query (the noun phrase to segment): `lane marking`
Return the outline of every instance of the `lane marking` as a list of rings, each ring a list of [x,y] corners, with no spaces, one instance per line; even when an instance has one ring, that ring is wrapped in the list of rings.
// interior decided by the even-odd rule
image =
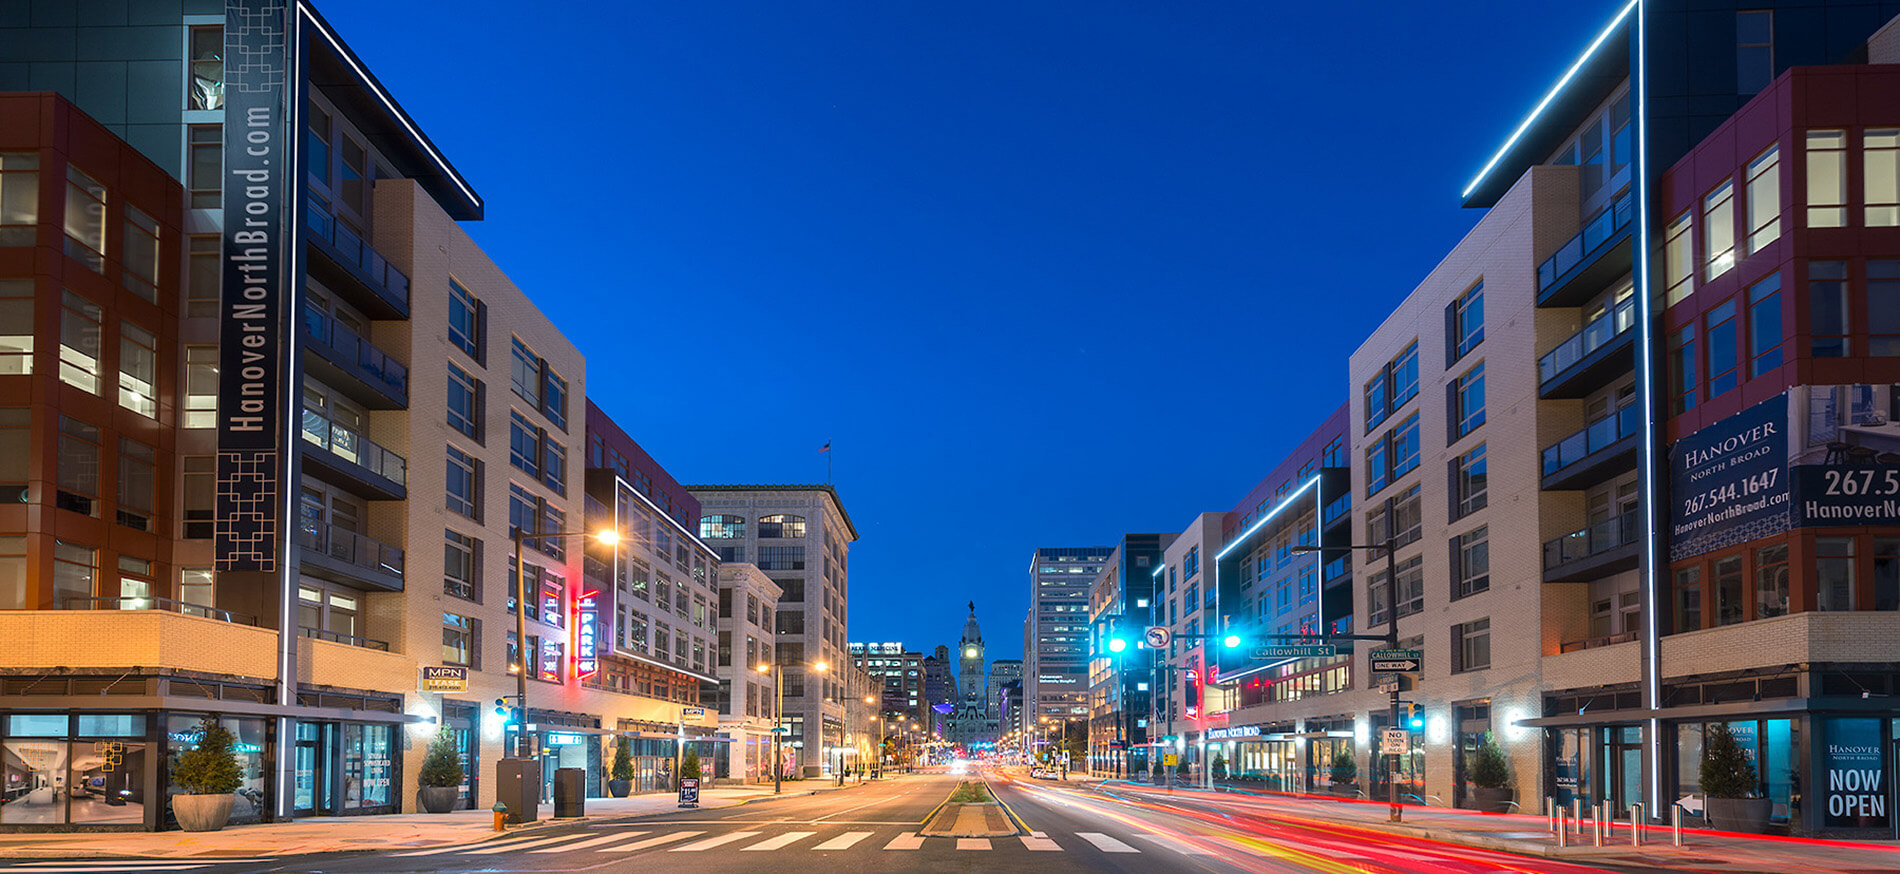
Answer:
[[[990,840],[986,838],[957,838],[956,850],[988,850],[992,849]]]
[[[862,832],[846,832],[812,847],[817,851],[842,850],[847,849],[865,838],[871,836],[873,832],[864,831]]]
[[[741,848],[741,851],[766,851],[779,849],[815,834],[813,831],[795,831],[785,833],[772,837],[753,845]]]
[[[574,835],[565,835],[553,837],[541,838],[532,840],[508,842],[498,846],[484,846],[478,849],[468,850],[465,854],[476,855],[482,855],[497,854],[530,847],[541,846],[570,840]]]
[[[529,853],[557,853],[580,849],[617,842],[627,838],[648,833],[642,829],[637,831],[626,831],[581,841],[570,844],[563,844],[540,849],[530,850]]]
[[[696,836],[704,833],[703,831],[695,830],[662,835],[628,844],[606,847],[598,851],[611,853],[632,852],[667,843]]]
[[[1116,853],[1140,853],[1139,849],[1107,835],[1102,833],[1080,832],[1076,836],[1083,838],[1103,852]]]
[[[757,836],[763,832],[751,831],[737,831],[721,835],[718,835],[689,844],[672,848],[668,852],[699,852],[726,844]]]
[[[890,841],[883,849],[888,850],[920,850],[925,840],[914,832],[905,832]]]
[[[1025,836],[1021,838],[1026,849],[1033,851],[1058,851],[1062,849],[1058,844],[1044,835],[1039,833]]]

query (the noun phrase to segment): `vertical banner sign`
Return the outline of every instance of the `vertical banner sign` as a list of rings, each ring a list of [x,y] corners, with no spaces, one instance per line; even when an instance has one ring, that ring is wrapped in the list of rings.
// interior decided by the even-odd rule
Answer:
[[[598,592],[588,591],[579,598],[575,630],[576,675],[581,679],[598,673],[597,647],[598,643]]]
[[[1670,481],[1670,559],[1678,560],[1787,530],[1790,523],[1788,396],[1784,393],[1704,428],[1678,441],[1669,449]]]
[[[283,368],[287,366],[284,330],[289,283],[285,274],[289,260],[284,216],[294,164],[287,128],[288,10],[285,0],[226,0],[225,54],[226,100],[224,131],[223,225],[220,327],[216,525],[216,567],[221,571],[276,572],[283,529],[278,514],[285,483],[280,482],[284,436],[290,423],[283,421]]]
[[[1823,826],[1829,828],[1891,828],[1887,806],[1889,798],[1889,774],[1887,720],[1880,718],[1827,718],[1825,722],[1826,734],[1822,765],[1825,774]]]

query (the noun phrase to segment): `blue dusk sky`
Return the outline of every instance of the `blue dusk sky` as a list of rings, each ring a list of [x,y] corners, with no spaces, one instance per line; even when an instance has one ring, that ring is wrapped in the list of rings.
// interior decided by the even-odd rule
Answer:
[[[1228,509],[1347,395],[1346,357],[1481,216],[1459,207],[1458,192],[1621,4],[1616,0],[1558,4],[1511,2],[953,2],[596,2],[547,5],[319,0],[326,16],[486,200],[488,218],[466,229],[588,357],[587,392],[681,482],[824,482],[829,440],[836,484],[862,537],[851,551],[850,640],[897,640],[921,650],[955,642],[974,599],[992,658],[1019,658],[1032,548],[1112,543],[1123,531],[1181,531],[1198,512]]]

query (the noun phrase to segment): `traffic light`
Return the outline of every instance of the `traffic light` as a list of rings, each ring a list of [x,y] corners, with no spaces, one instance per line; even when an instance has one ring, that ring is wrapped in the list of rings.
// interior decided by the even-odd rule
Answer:
[[[1422,710],[1418,704],[1409,702],[1406,706],[1407,710],[1407,715],[1406,724],[1409,729],[1415,731],[1424,729],[1424,720]]]
[[[501,716],[505,719],[508,715],[508,709],[505,698],[497,698],[495,703],[494,712],[497,716]]]
[[[1108,650],[1112,653],[1122,653],[1127,647],[1127,641],[1123,638],[1119,636],[1113,636],[1108,639],[1107,646]]]
[[[1223,645],[1229,649],[1237,648],[1241,645],[1242,641],[1241,637],[1236,634],[1228,634],[1222,640]]]

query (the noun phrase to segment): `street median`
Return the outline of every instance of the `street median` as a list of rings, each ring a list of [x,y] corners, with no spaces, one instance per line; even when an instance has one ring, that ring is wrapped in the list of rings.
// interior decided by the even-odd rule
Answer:
[[[961,781],[956,788],[924,821],[919,833],[923,836],[970,838],[1005,837],[1026,833],[1013,813],[994,796],[984,781]]]

